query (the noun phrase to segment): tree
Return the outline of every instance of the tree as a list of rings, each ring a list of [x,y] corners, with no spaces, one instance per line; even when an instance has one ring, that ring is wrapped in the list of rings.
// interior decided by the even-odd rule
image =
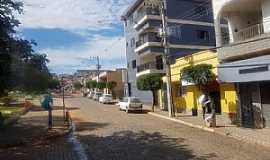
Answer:
[[[10,54],[12,43],[13,45],[14,39],[11,35],[15,34],[15,27],[19,27],[19,21],[15,18],[14,13],[14,12],[21,13],[22,11],[22,3],[20,2],[9,0],[1,0],[0,3],[0,78],[1,82],[0,87],[0,96],[3,96],[10,85],[9,86],[11,72],[11,68],[12,58]]]
[[[101,89],[99,90],[106,88],[106,83],[104,82],[97,82],[97,84],[96,88]]]
[[[59,89],[60,87],[60,81],[57,79],[50,79],[48,84],[48,88],[51,89]]]
[[[151,91],[153,96],[152,111],[154,111],[154,106],[155,106],[157,102],[156,97],[157,97],[156,94],[159,89],[161,89],[162,83],[162,78],[161,80],[162,75],[160,74],[146,74],[148,75],[143,75],[138,78],[137,81],[137,87],[139,90],[150,91]]]
[[[111,91],[113,92],[113,90],[117,85],[117,83],[113,81],[109,82],[106,83],[106,88]]]
[[[97,82],[93,80],[91,80],[86,83],[86,87],[90,89],[93,89],[97,88]]]
[[[82,84],[79,82],[74,82],[73,85],[76,90],[78,90],[82,88]]]
[[[187,81],[193,83],[198,86],[198,87],[205,95],[209,95],[208,94],[207,86],[213,82],[215,81],[216,77],[214,73],[212,72],[213,66],[208,64],[198,64],[200,65],[190,66],[186,67],[181,70],[181,75],[182,79]],[[216,126],[215,113],[215,108],[213,104],[213,103],[211,103],[211,108],[213,116],[212,122],[212,126],[214,127]],[[212,97],[210,97],[211,101],[211,102],[213,102]]]
[[[22,89],[26,91],[43,91],[47,89],[49,80],[51,76],[47,67],[48,60],[46,57],[46,55],[35,53],[32,46],[37,44],[33,41],[30,41],[18,38],[16,35],[16,27],[18,27],[20,23],[16,18],[15,14],[22,14],[22,9],[23,3],[19,2],[15,0],[0,0],[0,63],[0,78],[1,82],[0,89],[0,96],[5,95],[8,89]]]
[[[200,90],[205,91],[206,91],[206,86],[213,82],[214,81],[216,77],[214,73],[212,72],[213,66],[208,64],[198,64],[200,65],[190,66],[186,67],[181,70],[181,75],[182,79],[195,84],[199,87]]]

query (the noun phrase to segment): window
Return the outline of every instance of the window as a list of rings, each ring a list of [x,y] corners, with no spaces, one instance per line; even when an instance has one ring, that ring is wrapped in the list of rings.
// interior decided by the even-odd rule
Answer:
[[[135,46],[135,38],[132,38],[130,42],[132,48],[133,47]]]
[[[181,39],[182,35],[182,30],[181,25],[176,25],[172,26],[169,26],[169,32],[170,36],[176,37],[177,39]]]
[[[198,6],[196,7],[194,13],[195,11],[194,15],[208,15],[208,8],[204,6]]]
[[[136,60],[133,60],[132,63],[132,67],[133,69],[136,68]]]
[[[201,40],[209,40],[209,32],[207,31],[201,30],[197,30],[197,38]]]
[[[132,103],[140,103],[141,101],[137,98],[131,98],[130,101]]]

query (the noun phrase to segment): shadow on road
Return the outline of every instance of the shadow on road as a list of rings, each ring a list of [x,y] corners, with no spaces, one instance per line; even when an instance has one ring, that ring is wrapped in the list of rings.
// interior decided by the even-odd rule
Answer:
[[[205,160],[210,159],[216,157],[214,153],[212,154],[202,155],[198,157],[194,154],[192,150],[188,149],[188,145],[185,145],[184,139],[180,138],[171,138],[163,135],[157,132],[153,133],[149,133],[142,131],[138,132],[128,131],[119,131],[121,132],[116,132],[109,136],[101,137],[96,136],[92,135],[82,135],[77,137],[83,142],[86,147],[86,150],[90,158],[94,160],[109,159],[114,160]]]

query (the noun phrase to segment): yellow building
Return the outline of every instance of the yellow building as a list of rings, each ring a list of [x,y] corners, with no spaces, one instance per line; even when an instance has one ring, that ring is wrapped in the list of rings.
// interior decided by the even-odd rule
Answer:
[[[213,65],[213,73],[217,74],[217,67],[219,63],[217,57],[217,53],[212,51],[203,51],[194,54],[177,59],[175,64],[171,65],[172,80],[173,96],[174,107],[176,112],[190,112],[192,108],[198,108],[198,111],[202,109],[197,100],[201,93],[197,86],[193,84],[184,83],[181,79],[181,75],[180,73],[183,68],[192,65],[205,64],[209,64]],[[214,99],[217,113],[236,113],[236,108],[237,95],[235,89],[234,84],[225,84],[213,83],[210,88],[210,93]]]

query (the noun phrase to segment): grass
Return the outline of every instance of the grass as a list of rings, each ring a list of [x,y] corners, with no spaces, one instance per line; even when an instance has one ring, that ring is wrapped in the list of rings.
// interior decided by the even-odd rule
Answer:
[[[0,111],[3,115],[5,118],[9,117],[14,114],[19,113],[21,111],[21,107],[17,106],[7,107],[9,106],[0,106]]]

